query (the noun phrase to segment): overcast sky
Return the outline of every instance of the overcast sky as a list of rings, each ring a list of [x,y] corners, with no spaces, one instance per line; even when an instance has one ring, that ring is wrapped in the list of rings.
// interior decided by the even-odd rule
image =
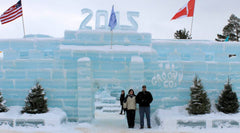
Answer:
[[[90,8],[93,12],[93,18],[89,24],[94,28],[96,13],[97,10],[107,10],[110,15],[112,5],[115,4],[115,11],[120,11],[120,25],[128,25],[127,16],[127,11],[136,11],[140,13],[139,17],[136,20],[138,24],[138,32],[145,32],[152,33],[152,38],[157,39],[173,39],[175,31],[184,28],[190,30],[192,18],[184,18],[171,21],[170,20],[181,7],[189,1],[187,0],[22,0],[23,7],[23,11],[26,34],[44,34],[59,38],[64,37],[64,30],[78,30],[81,23],[86,16],[87,15],[80,12],[84,8]],[[240,17],[240,0],[196,0],[192,34],[193,39],[200,40],[214,40],[217,33],[222,33],[222,29],[227,23],[227,21],[232,13],[239,17]],[[18,18],[17,20],[0,26],[0,39],[17,38],[23,38],[22,18]],[[0,15],[19,0],[0,0]]]

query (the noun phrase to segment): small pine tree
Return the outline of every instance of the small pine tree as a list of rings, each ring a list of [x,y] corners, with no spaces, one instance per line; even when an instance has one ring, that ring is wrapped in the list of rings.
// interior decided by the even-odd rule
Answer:
[[[175,39],[191,39],[191,34],[190,36],[189,31],[186,31],[185,27],[182,31],[182,28],[181,30],[177,30],[174,35]]]
[[[224,113],[237,113],[238,111],[239,106],[238,99],[236,93],[232,91],[232,85],[230,83],[229,78],[227,84],[224,85],[224,88],[220,96],[219,97],[217,105],[216,103],[216,109],[217,107],[218,111],[220,111]]]
[[[9,109],[5,106],[6,100],[5,101],[0,91],[0,112],[7,112]]]
[[[200,79],[198,80],[197,76],[196,75],[193,82],[194,84],[191,88],[190,86],[191,94],[191,98],[189,102],[188,107],[185,109],[187,109],[189,114],[195,114],[193,115],[202,114],[210,113],[211,104],[210,103],[209,99],[208,99],[206,91],[204,90]]]
[[[42,113],[46,113],[48,111],[47,102],[47,98],[44,98],[45,94],[44,89],[39,83],[40,82],[37,82],[35,87],[30,89],[28,96],[26,98],[25,102],[25,106],[22,111],[22,113],[28,113],[33,114]]]

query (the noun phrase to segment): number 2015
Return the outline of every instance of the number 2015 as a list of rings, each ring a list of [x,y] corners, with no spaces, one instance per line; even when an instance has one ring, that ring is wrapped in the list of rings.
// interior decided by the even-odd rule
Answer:
[[[131,25],[121,25],[119,24],[120,20],[120,13],[118,12],[114,12],[116,13],[117,23],[116,27],[113,29],[117,30],[132,31],[137,31],[138,29],[138,24],[134,18],[135,17],[139,17],[139,12],[128,11],[127,14],[127,18]],[[109,19],[108,15],[108,11],[104,10],[99,10],[95,12],[97,13],[96,14],[95,29],[98,30],[109,30],[110,28],[108,26]],[[93,17],[93,13],[92,10],[85,8],[81,10],[82,14],[88,14],[82,22],[79,28],[79,30],[92,30],[92,28],[91,26],[87,26],[90,21]],[[102,23],[101,18],[104,18],[104,24],[101,25],[100,23],[101,21]]]

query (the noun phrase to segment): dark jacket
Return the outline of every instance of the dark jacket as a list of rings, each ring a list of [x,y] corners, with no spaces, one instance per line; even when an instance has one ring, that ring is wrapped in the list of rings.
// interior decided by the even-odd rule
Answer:
[[[123,102],[125,98],[125,94],[121,94],[120,97],[120,104],[123,105]]]
[[[140,107],[149,107],[151,102],[153,101],[153,98],[150,92],[149,91],[145,91],[145,92],[142,91],[138,93],[136,98],[136,102],[138,103]]]

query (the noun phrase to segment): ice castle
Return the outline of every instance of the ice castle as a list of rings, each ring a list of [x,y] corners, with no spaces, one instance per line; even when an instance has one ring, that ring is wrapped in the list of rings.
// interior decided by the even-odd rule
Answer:
[[[78,121],[91,121],[94,117],[94,95],[97,90],[104,87],[113,92],[119,92],[123,89],[127,91],[133,87],[136,93],[141,90],[141,85],[146,84],[148,89],[152,93],[154,100],[151,107],[152,112],[158,108],[165,108],[187,104],[190,98],[190,87],[195,74],[200,77],[205,89],[213,102],[216,100],[229,76],[233,85],[233,88],[240,97],[240,55],[240,47],[239,43],[189,40],[156,40],[152,38],[150,33],[140,33],[132,31],[115,31],[113,35],[113,45],[111,49],[111,33],[106,30],[80,30],[76,31],[65,31],[64,38],[53,38],[46,36],[28,36],[22,39],[0,40],[0,50],[3,54],[0,58],[0,89],[4,97],[7,101],[7,106],[24,105],[24,101],[30,88],[38,81],[44,87],[47,94],[49,107],[57,107],[63,109],[67,114],[69,120]],[[229,58],[229,54],[236,54],[236,56]]]

